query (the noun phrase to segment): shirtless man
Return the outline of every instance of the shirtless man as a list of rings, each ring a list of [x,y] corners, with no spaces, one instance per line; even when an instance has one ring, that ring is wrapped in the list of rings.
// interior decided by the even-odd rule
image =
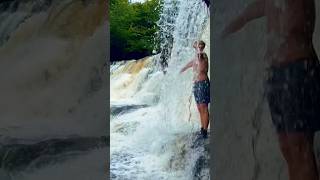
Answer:
[[[181,69],[180,74],[189,68],[193,67],[194,76],[193,80],[194,82],[193,91],[197,105],[197,108],[200,114],[201,128],[200,132],[203,137],[203,138],[207,138],[207,131],[209,124],[209,116],[208,105],[210,102],[210,82],[207,74],[208,72],[208,59],[207,54],[203,52],[203,51],[205,47],[205,43],[204,42],[200,40],[199,42],[197,41],[194,42],[193,46],[196,50],[197,53],[195,57]]]
[[[257,0],[251,4],[225,28],[222,34],[224,38],[233,33],[241,29],[246,23],[257,18],[265,17],[267,25],[267,51],[265,55],[265,59],[270,66],[269,71],[269,76],[266,83],[266,92],[271,114],[272,120],[277,132],[280,148],[288,166],[289,180],[318,180],[318,173],[313,148],[314,133],[320,129],[320,75],[320,71],[318,59],[312,41],[315,23],[315,4],[314,0]]]

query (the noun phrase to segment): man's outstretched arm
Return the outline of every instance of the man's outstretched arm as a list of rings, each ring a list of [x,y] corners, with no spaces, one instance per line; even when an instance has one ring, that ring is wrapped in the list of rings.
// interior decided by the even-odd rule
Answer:
[[[265,16],[265,1],[267,0],[256,0],[256,1],[247,6],[244,11],[229,24],[226,26],[222,33],[222,37],[225,37],[241,29],[245,24],[254,19],[259,18]]]
[[[189,67],[190,69],[193,65],[193,60],[192,60],[184,66],[181,70],[180,73],[181,73],[188,69]]]

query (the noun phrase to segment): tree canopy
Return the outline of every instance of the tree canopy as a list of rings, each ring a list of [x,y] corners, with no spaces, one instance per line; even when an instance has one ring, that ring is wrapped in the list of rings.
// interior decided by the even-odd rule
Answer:
[[[131,3],[127,0],[111,0],[110,3],[110,36],[111,40],[110,44],[111,48],[111,61],[122,60],[134,59],[138,59],[152,54],[152,52],[158,45],[158,41],[156,37],[156,33],[158,30],[157,21],[159,20],[161,8],[161,0],[148,0],[143,3]]]

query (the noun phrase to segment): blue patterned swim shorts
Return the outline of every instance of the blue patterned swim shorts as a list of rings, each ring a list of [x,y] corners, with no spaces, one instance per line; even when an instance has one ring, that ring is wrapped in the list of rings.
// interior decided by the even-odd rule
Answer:
[[[203,104],[201,103],[208,104],[210,103],[210,83],[209,79],[205,79],[207,80],[198,81],[194,83],[193,90],[194,95],[196,103],[199,104]]]

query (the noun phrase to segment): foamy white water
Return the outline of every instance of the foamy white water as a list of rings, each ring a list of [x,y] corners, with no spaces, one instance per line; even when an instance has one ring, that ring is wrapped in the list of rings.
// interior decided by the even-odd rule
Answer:
[[[158,55],[136,61],[120,62],[114,63],[110,68],[111,75],[110,80],[111,85],[110,89],[111,107],[110,137],[111,179],[179,179],[183,180],[192,179],[209,179],[209,171],[208,162],[209,158],[207,145],[195,143],[195,137],[194,133],[198,131],[200,127],[198,114],[196,110],[194,99],[192,92],[192,73],[189,71],[183,74],[178,73],[181,68],[193,57],[194,53],[192,46],[193,41],[204,37],[207,44],[210,44],[209,37],[209,15],[205,5],[200,1],[197,0],[185,1],[180,0],[177,4],[177,13],[175,21],[173,35],[174,39],[172,53],[169,59],[169,66],[166,74],[164,75],[157,64],[158,60]],[[166,11],[162,13],[162,18],[169,17],[172,12]],[[171,7],[171,1],[167,0],[164,4]]]

